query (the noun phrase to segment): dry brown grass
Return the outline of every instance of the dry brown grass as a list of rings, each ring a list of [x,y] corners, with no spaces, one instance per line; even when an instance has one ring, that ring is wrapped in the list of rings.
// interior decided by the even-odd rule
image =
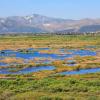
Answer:
[[[6,63],[10,64],[8,63],[24,63],[24,59],[20,58],[16,59],[18,58],[11,57],[7,57],[4,59],[0,60],[0,62]]]

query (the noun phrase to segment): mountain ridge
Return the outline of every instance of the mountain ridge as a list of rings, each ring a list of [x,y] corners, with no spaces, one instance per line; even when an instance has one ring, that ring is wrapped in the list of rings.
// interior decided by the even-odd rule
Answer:
[[[0,33],[8,33],[13,32],[17,33],[24,32],[39,33],[46,32],[95,32],[100,31],[100,19],[91,19],[89,18],[77,20],[69,19],[56,18],[50,17],[45,16],[37,14],[31,14],[33,15],[25,16],[11,16],[3,18],[0,18]]]

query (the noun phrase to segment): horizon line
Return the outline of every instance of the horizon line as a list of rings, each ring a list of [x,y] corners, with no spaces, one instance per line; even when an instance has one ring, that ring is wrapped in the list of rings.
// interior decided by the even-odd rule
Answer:
[[[75,19],[77,18],[65,18],[54,16],[49,16],[41,14],[34,13],[32,14],[20,15],[12,15],[4,16],[0,16],[0,18],[15,17],[23,17],[27,16],[38,15],[46,17],[58,19],[71,20],[87,20],[85,19],[91,20],[100,19],[100,17],[95,18],[97,17],[94,18],[90,17],[92,18],[88,17],[80,18]]]

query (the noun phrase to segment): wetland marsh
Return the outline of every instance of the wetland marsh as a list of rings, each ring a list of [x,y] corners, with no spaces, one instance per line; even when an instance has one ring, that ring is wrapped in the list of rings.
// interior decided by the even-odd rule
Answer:
[[[0,90],[0,99],[3,100],[81,100],[79,99],[86,100],[99,100],[100,98],[100,81],[99,83],[100,75],[100,35],[95,36],[87,35],[86,36],[82,35],[53,35],[33,36],[35,35],[29,36],[24,36],[26,35],[22,36],[0,36]]]

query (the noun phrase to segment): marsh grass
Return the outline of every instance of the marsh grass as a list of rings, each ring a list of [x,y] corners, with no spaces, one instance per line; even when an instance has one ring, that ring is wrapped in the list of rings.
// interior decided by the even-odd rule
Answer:
[[[3,100],[100,100],[100,73],[96,73],[80,75],[58,75],[55,73],[66,71],[78,70],[82,69],[95,68],[100,67],[100,39],[100,35],[96,36],[86,35],[87,36],[77,35],[51,35],[49,36],[0,36],[0,50],[13,50],[17,51],[18,49],[18,52],[27,54],[28,53],[34,53],[34,51],[29,52],[28,48],[35,48],[36,51],[40,48],[50,48],[50,50],[40,50],[40,53],[44,53],[51,54],[55,53],[56,54],[60,54],[59,48],[60,49],[64,49],[68,50],[72,49],[77,50],[88,50],[97,51],[97,55],[95,56],[87,56],[83,57],[79,56],[76,56],[71,59],[57,60],[52,61],[51,64],[45,64],[39,63],[41,64],[36,64],[35,61],[38,61],[42,59],[40,58],[35,58],[34,60],[30,60],[27,65],[24,63],[24,59],[16,59],[14,55],[14,57],[10,57],[4,58],[0,57],[0,62],[9,63],[7,64],[14,63],[18,63],[17,65],[13,65],[8,68],[17,68],[17,70],[17,71],[26,68],[31,67],[36,67],[43,66],[52,65],[56,67],[56,69],[51,71],[41,71],[27,74],[17,75],[10,75],[12,74],[6,75],[0,75],[0,78],[4,78],[0,80],[0,99]],[[76,65],[72,67],[66,65],[66,66],[63,64],[68,64],[67,60],[75,60]],[[67,54],[71,54],[70,52],[66,52]],[[53,59],[49,58],[50,62]],[[12,71],[16,71],[16,70],[9,70]]]

